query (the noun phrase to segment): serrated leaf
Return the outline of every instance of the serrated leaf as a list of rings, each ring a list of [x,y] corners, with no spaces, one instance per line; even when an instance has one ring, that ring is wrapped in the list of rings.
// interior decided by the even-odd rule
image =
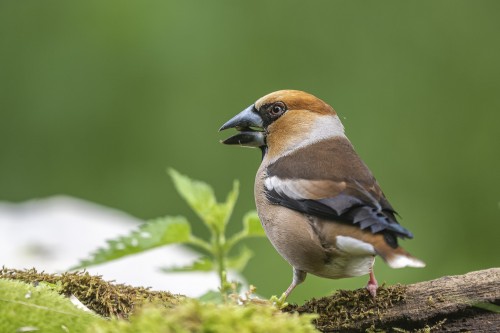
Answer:
[[[261,237],[266,236],[266,235],[259,218],[256,211],[251,211],[246,214],[245,215],[243,219],[244,230],[245,236],[250,237]]]
[[[178,267],[163,267],[162,266],[161,271],[169,273],[172,272],[185,272],[202,271],[206,272],[214,270],[214,264],[211,258],[207,257],[201,257],[196,261],[189,265]]]
[[[209,215],[216,204],[216,199],[212,188],[207,184],[201,181],[193,180],[186,176],[171,168],[167,170],[172,179],[175,187],[177,191],[181,196],[198,215],[203,219],[208,213]]]
[[[246,266],[248,262],[253,256],[253,252],[249,249],[246,247],[242,247],[237,255],[228,258],[226,264],[228,269],[233,269],[239,272],[243,271],[243,270]]]
[[[107,262],[130,255],[135,254],[161,246],[177,243],[181,243],[188,242],[191,237],[191,229],[187,219],[181,216],[175,217],[164,217],[149,221],[143,224],[136,230],[132,232],[128,235],[107,241],[107,246],[99,249],[93,253],[89,259],[82,260],[79,264],[71,269],[78,269]]]
[[[175,188],[181,196],[209,228],[216,228],[218,232],[223,233],[233,209],[239,193],[239,183],[234,181],[232,189],[224,203],[217,203],[215,195],[211,186],[201,181],[193,180],[186,176],[181,174],[172,168],[167,171],[172,178]]]
[[[216,226],[220,233],[224,233],[225,228],[233,211],[235,204],[239,194],[239,182],[234,180],[232,189],[229,193],[225,202],[223,203],[217,203],[213,208],[210,214],[205,218],[209,219],[209,223]]]

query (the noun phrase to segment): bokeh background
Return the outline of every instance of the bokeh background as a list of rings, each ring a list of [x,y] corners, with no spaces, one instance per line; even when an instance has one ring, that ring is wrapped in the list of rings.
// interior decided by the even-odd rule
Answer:
[[[234,178],[241,181],[241,194],[229,231],[239,230],[241,216],[253,207],[253,178],[260,161],[259,151],[223,146],[217,142],[231,134],[216,132],[221,124],[264,94],[284,88],[307,90],[328,102],[337,110],[357,151],[373,171],[392,204],[402,216],[402,223],[416,235],[414,240],[402,242],[408,250],[428,263],[425,269],[390,270],[380,259],[375,267],[379,281],[409,283],[496,266],[500,264],[500,2],[496,1],[260,1],[74,1],[0,1],[0,200],[16,202],[64,193],[119,209],[143,219],[176,214],[187,215],[193,221],[195,234],[203,235],[207,232],[178,195],[164,170],[169,166],[193,177],[213,184],[220,199],[224,198]],[[291,281],[291,269],[264,238],[246,242],[256,255],[244,273],[264,297],[281,293]],[[311,276],[292,294],[291,301],[300,302],[311,297],[324,295],[338,288],[356,288],[365,285],[366,277],[332,281]]]

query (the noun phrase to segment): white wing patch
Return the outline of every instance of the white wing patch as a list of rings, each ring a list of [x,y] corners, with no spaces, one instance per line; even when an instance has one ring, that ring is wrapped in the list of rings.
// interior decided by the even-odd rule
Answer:
[[[338,194],[335,190],[342,190],[345,186],[345,182],[337,182],[326,180],[287,179],[282,179],[277,176],[266,177],[264,184],[266,189],[269,191],[275,190],[277,193],[285,195],[290,198],[295,200],[306,199],[316,200],[328,197],[332,197]]]
[[[353,256],[358,256],[375,255],[376,253],[374,247],[370,244],[354,238],[346,236],[336,236],[336,245],[340,250],[348,253]]]
[[[305,197],[301,192],[301,186],[297,186],[299,181],[287,180],[282,180],[276,176],[272,176],[265,179],[265,186],[268,191],[274,190],[280,194],[284,194],[289,197],[293,199],[304,199]]]

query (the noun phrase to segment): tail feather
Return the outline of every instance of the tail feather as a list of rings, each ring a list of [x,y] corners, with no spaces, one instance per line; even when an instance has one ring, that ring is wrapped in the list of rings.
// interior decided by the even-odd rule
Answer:
[[[385,246],[382,248],[376,248],[377,253],[382,257],[391,268],[415,267],[419,268],[426,267],[425,263],[421,260],[413,256],[401,247],[398,246],[396,249],[393,249]]]
[[[385,259],[385,260],[391,268],[415,267],[419,268],[424,267],[426,266],[424,262],[419,259],[412,256],[408,254],[406,255],[396,254],[394,255],[383,259]]]

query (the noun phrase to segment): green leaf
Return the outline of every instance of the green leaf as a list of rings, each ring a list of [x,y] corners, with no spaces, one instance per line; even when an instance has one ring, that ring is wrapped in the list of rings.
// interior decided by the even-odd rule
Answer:
[[[213,189],[207,184],[201,181],[193,180],[186,176],[181,174],[173,169],[169,169],[168,172],[174,183],[175,188],[188,204],[210,229],[214,228],[222,234],[231,214],[238,196],[239,190],[239,183],[234,181],[232,189],[224,203],[217,203]]]
[[[191,238],[191,229],[187,220],[181,216],[175,217],[164,217],[149,221],[141,225],[138,230],[133,231],[128,235],[107,241],[107,246],[99,249],[93,253],[89,259],[82,260],[79,264],[71,269],[78,269],[107,262],[130,255],[135,254],[161,246],[177,243],[183,243],[188,242]]]
[[[217,203],[213,208],[210,214],[204,218],[208,219],[210,224],[214,225],[221,234],[223,234],[226,226],[230,218],[239,193],[239,182],[235,180],[233,183],[233,187],[227,197],[226,202],[222,203]]]
[[[235,245],[242,240],[249,237],[266,237],[265,232],[262,226],[256,211],[251,211],[244,215],[243,222],[243,230],[235,234],[227,241],[226,246],[227,252]]]
[[[235,180],[234,179],[232,189],[229,193],[226,199],[226,201],[223,205],[225,210],[225,215],[223,219],[224,226],[228,223],[229,219],[232,214],[234,207],[239,195],[239,181]]]
[[[248,262],[253,256],[253,252],[249,249],[247,247],[243,247],[239,250],[241,251],[236,255],[227,259],[227,268],[237,270],[235,271],[241,272],[246,266]]]
[[[216,204],[216,199],[212,188],[204,182],[193,180],[186,176],[181,174],[174,169],[170,168],[168,172],[172,179],[175,187],[177,191],[181,196],[198,215],[202,219],[204,220],[206,216],[212,212],[213,208]]]
[[[197,298],[201,301],[209,303],[219,304],[223,304],[225,302],[225,298],[221,292],[219,291],[209,290],[204,294]]]
[[[266,236],[266,235],[259,218],[256,211],[251,211],[246,214],[245,215],[243,219],[244,230],[245,236],[250,237],[262,237]]]
[[[214,264],[211,258],[207,257],[201,257],[196,261],[189,265],[184,266],[180,267],[163,267],[162,266],[161,271],[166,272],[186,272],[201,271],[206,272],[214,270]]]
[[[473,303],[472,305],[479,308],[493,312],[498,313],[500,313],[500,306],[496,305],[496,304],[485,302],[479,302],[477,303]]]

